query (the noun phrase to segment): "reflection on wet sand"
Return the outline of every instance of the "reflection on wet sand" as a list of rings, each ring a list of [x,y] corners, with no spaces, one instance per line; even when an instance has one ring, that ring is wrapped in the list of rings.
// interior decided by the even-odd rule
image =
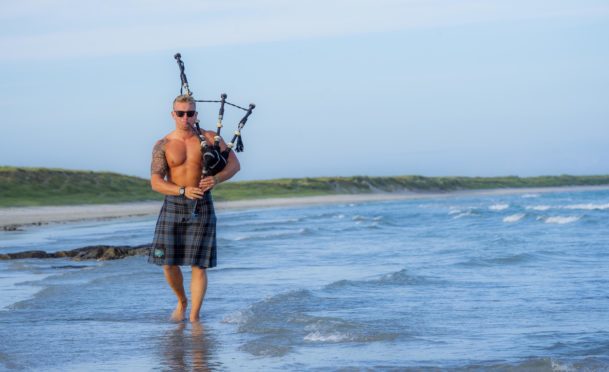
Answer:
[[[161,362],[161,366],[165,370],[180,370],[209,371],[216,370],[220,367],[220,363],[216,362],[214,363],[211,357],[216,345],[205,331],[203,324],[199,322],[188,323],[186,322],[180,322],[170,329],[161,337],[159,346],[161,350],[160,354],[162,358]]]

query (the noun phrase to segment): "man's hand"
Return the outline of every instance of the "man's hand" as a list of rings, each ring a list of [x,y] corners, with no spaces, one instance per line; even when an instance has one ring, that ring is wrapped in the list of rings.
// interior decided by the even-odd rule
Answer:
[[[201,188],[193,187],[189,186],[185,188],[185,194],[184,192],[185,197],[192,200],[196,199],[200,199],[204,196],[203,195],[206,190],[202,190]]]
[[[213,188],[216,184],[215,178],[211,176],[207,176],[202,179],[201,180],[199,184],[200,189],[204,192],[209,190]]]

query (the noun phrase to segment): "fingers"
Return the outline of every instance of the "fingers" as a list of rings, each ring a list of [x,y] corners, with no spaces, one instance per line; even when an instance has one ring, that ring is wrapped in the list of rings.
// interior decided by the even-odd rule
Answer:
[[[206,176],[199,182],[199,186],[203,191],[203,192],[207,191],[211,189],[215,186],[215,182],[213,178],[213,177]]]
[[[209,190],[213,188],[214,184],[212,182],[211,184],[207,183],[208,184],[204,184],[201,189],[204,191],[204,192]]]
[[[208,176],[204,176],[200,181],[198,186],[203,189],[208,183],[208,180],[212,177]]]
[[[199,199],[203,197],[203,195],[206,190],[202,189],[203,188],[190,187],[186,187],[185,192],[185,196],[190,199]]]

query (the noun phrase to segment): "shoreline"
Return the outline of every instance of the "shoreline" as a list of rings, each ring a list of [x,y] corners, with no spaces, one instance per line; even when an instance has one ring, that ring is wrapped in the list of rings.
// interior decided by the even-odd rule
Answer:
[[[358,203],[381,201],[440,198],[464,196],[477,196],[500,195],[581,191],[609,190],[609,184],[600,186],[572,186],[533,188],[507,188],[476,190],[464,190],[441,192],[419,192],[411,191],[391,193],[348,194],[260,199],[214,202],[217,211],[254,209],[262,208],[303,206],[325,204]],[[5,231],[18,229],[28,226],[34,226],[53,223],[62,223],[143,216],[154,216],[158,214],[163,201],[151,201],[149,202],[139,202],[115,204],[97,204],[62,206],[11,207],[5,208],[0,208],[0,229]]]

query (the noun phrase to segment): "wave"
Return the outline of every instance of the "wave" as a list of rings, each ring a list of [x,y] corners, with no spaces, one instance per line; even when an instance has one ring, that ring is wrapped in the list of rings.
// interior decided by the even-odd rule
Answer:
[[[241,346],[240,350],[259,356],[282,356],[290,352],[292,348],[313,343],[334,343],[387,341],[394,340],[401,335],[397,332],[387,331],[392,327],[387,327],[382,321],[354,319],[350,319],[345,316],[320,316],[314,314],[325,313],[344,313],[346,303],[336,300],[338,294],[327,292],[331,285],[317,290],[298,289],[273,295],[252,304],[246,308],[232,313],[224,317],[221,322],[237,326],[237,332],[246,333],[254,337]],[[387,274],[375,279],[375,281],[397,283],[406,281],[410,275],[402,270],[398,272]],[[343,287],[339,296],[351,296]]]
[[[609,209],[609,203],[603,204],[596,204],[588,203],[586,204],[581,204],[569,205],[562,207],[563,209],[584,210],[604,210]]]
[[[369,216],[357,215],[351,216],[351,220],[355,222],[356,229],[366,228],[371,229],[376,229],[386,227],[399,227],[403,226],[403,220],[396,220],[380,215]],[[352,231],[354,226],[348,226],[338,230],[338,232],[347,231]]]
[[[609,209],[609,203],[603,204],[586,203],[586,204],[561,205],[558,206],[542,205],[527,206],[526,209],[529,210],[542,211],[546,211],[550,209],[556,209],[579,210],[605,210]]]
[[[539,218],[542,220],[546,223],[549,224],[567,224],[575,222],[581,219],[581,216],[554,216],[550,217],[545,217]]]
[[[365,324],[350,322],[329,318],[320,318],[313,321],[312,323],[305,327],[305,331],[310,331],[303,337],[303,341],[309,342],[328,343],[355,342],[364,342],[387,341],[395,340],[398,336],[398,334],[380,330]]]
[[[351,336],[347,334],[345,334],[338,332],[333,332],[328,334],[324,334],[319,331],[315,331],[306,335],[304,338],[305,341],[314,342],[338,342],[350,340]]]
[[[251,316],[252,316],[251,311],[247,310],[239,310],[225,316],[221,321],[221,323],[230,324],[237,324],[237,325],[246,323]]]
[[[483,258],[477,257],[461,263],[460,265],[469,267],[490,266],[513,265],[525,263],[533,261],[537,259],[537,255],[529,253],[521,253],[501,257]]]
[[[313,220],[317,221],[321,219],[343,219],[346,217],[344,213],[338,212],[324,212],[326,213],[313,214],[305,216],[300,219],[301,221],[306,220]]]
[[[246,309],[240,310],[226,316],[221,322],[237,325],[238,332],[259,336],[239,347],[241,350],[257,356],[272,356],[277,357],[282,356],[290,352],[293,346],[305,342],[304,337],[313,331],[313,325],[322,323],[335,324],[335,327],[329,326],[324,328],[336,332],[343,332],[350,327],[348,322],[339,318],[319,317],[309,316],[308,312],[313,312],[324,300],[308,290],[294,290],[271,296],[252,304]]]
[[[534,206],[527,206],[526,208],[527,210],[544,211],[551,209],[552,207],[548,205],[538,205]]]
[[[525,198],[536,198],[540,197],[540,194],[524,194],[520,197]]]
[[[468,209],[470,210],[462,211],[460,211],[452,214],[456,214],[451,218],[455,219],[458,219],[469,216],[475,215],[475,214],[472,209]]]
[[[250,220],[244,221],[223,221],[219,222],[219,227],[226,229],[231,229],[235,228],[239,229],[243,228],[244,225],[251,228],[274,228],[280,226],[290,225],[301,222],[305,219],[303,218],[275,218],[257,219],[251,218]]]
[[[365,221],[379,221],[383,220],[383,216],[378,216],[370,217],[358,215],[356,215],[351,218],[353,219],[351,220],[360,222]]]
[[[451,215],[470,215],[473,213],[476,208],[471,206],[465,207],[454,207],[454,206],[449,208],[449,210],[448,214]]]
[[[436,281],[426,277],[411,274],[407,269],[403,269],[396,272],[385,274],[377,278],[369,280],[341,280],[333,282],[323,287],[330,290],[343,289],[349,287],[366,287],[375,286],[398,285],[413,285],[436,284]]]
[[[505,203],[497,203],[499,204],[494,204],[488,207],[489,210],[496,211],[501,211],[509,208],[509,204]]]
[[[526,214],[522,213],[517,213],[519,214],[514,214],[503,218],[503,222],[510,223],[518,222],[524,218]]]
[[[297,236],[305,236],[314,234],[313,230],[309,228],[303,228],[293,231],[283,231],[275,233],[267,234],[258,234],[239,236],[233,239],[235,241],[244,241],[265,240],[281,238]]]
[[[562,360],[551,357],[531,357],[526,359],[512,362],[492,362],[471,364],[461,367],[449,369],[457,372],[466,371],[541,371],[564,372],[587,371],[600,371],[607,370],[607,360],[603,360],[599,358],[587,357],[583,359],[579,359],[574,361]]]
[[[449,210],[448,214],[450,215],[462,213],[462,210],[458,208],[452,207],[450,207]]]

